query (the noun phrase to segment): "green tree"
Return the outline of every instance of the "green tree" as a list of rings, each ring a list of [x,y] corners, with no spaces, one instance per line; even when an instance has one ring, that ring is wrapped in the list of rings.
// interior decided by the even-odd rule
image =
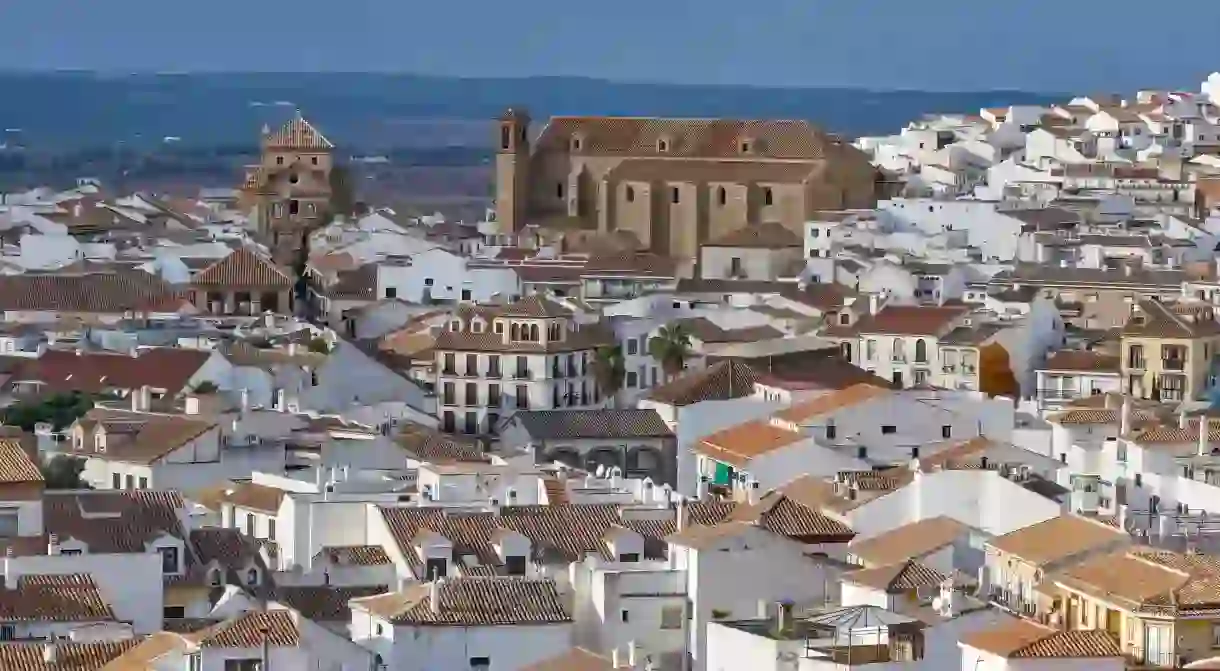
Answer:
[[[332,166],[329,175],[329,184],[331,192],[329,207],[329,215],[334,216],[350,217],[354,215],[357,204],[350,174],[346,166],[337,163]]]
[[[313,352],[323,354],[330,354],[332,350],[331,344],[324,337],[313,337],[308,344],[308,349]]]
[[[94,407],[95,396],[80,392],[56,393],[36,400],[21,401],[0,411],[0,419],[6,424],[20,427],[25,431],[33,431],[37,423],[50,423],[56,431],[63,430]]]
[[[668,379],[672,379],[683,371],[686,362],[692,353],[692,344],[690,334],[684,325],[680,323],[671,326],[664,326],[659,329],[657,335],[649,340],[649,354],[659,362]]]
[[[87,489],[91,487],[80,478],[85,466],[85,460],[69,455],[60,454],[54,457],[40,467],[47,489]]]
[[[594,376],[601,393],[613,403],[617,394],[622,387],[625,376],[625,364],[623,354],[620,346],[614,345],[600,348],[596,351],[592,366]]]

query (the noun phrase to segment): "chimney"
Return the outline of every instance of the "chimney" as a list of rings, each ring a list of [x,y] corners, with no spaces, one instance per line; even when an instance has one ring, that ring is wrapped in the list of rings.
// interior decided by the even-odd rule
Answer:
[[[677,503],[676,507],[675,518],[676,528],[679,533],[684,530],[686,525],[687,507],[685,499],[680,499]]]
[[[1130,397],[1124,396],[1120,412],[1120,438],[1128,434],[1131,428],[1131,401]]]
[[[58,535],[53,533],[48,536],[48,541],[47,552],[48,556],[59,556],[61,555]]]
[[[57,645],[54,638],[54,634],[48,636],[42,647],[42,657],[44,664],[51,665],[57,665],[57,658],[58,656]]]
[[[240,391],[240,409],[243,414],[249,411],[249,390],[246,388],[242,388]]]
[[[619,650],[616,646],[611,652],[611,668],[616,670],[622,668],[621,663]]]
[[[1210,454],[1210,423],[1206,415],[1200,417],[1198,428],[1198,456],[1204,456]]]
[[[1182,429],[1186,429],[1188,425],[1188,419],[1187,415],[1184,411],[1179,413],[1178,418],[1178,428]]]
[[[146,386],[142,386],[131,391],[132,410],[138,412],[148,412],[150,405],[150,389]]]
[[[440,601],[441,597],[440,593],[441,583],[443,582],[443,578],[436,578],[430,585],[430,599],[429,597],[431,611],[435,615],[440,615],[441,611],[441,605]]]
[[[637,657],[638,653],[638,647],[635,641],[632,640],[627,643],[627,657],[628,655],[627,663],[629,668],[634,669],[636,668]]]
[[[708,476],[704,475],[699,477],[700,478],[697,484],[696,495],[696,500],[702,500],[706,499],[708,495],[709,481]]]
[[[876,315],[881,306],[880,296],[874,293],[869,295],[869,315]]]

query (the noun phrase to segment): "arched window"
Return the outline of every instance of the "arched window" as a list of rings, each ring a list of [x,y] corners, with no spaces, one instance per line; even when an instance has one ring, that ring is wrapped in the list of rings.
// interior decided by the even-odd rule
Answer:
[[[517,323],[512,323],[510,326],[510,340],[517,341],[521,339],[520,337],[519,326]]]
[[[915,361],[921,363],[927,363],[927,346],[925,340],[920,339],[915,342]]]
[[[727,193],[726,188],[722,186],[717,188],[717,198],[719,205],[724,206],[727,202]]]
[[[764,189],[764,201],[765,205],[769,206],[774,204],[774,198],[772,189],[768,187]]]

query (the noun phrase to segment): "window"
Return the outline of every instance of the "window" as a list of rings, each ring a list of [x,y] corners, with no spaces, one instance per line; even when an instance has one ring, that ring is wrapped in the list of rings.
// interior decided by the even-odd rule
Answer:
[[[224,661],[224,671],[263,671],[263,664],[261,659],[230,659]]]
[[[681,629],[683,624],[683,605],[675,605],[673,606],[662,606],[661,615],[660,629],[665,630],[670,630]]]
[[[769,206],[774,204],[773,190],[769,187],[764,189],[764,204]]]
[[[289,215],[298,215],[300,211],[299,202],[298,200],[293,199],[289,201]]]
[[[859,446],[857,449],[857,459],[867,459],[868,455],[867,447],[863,446]]]
[[[640,562],[640,555],[637,553],[624,553],[619,556],[619,562]]]
[[[252,513],[248,513],[246,517],[245,532],[249,536],[253,537],[255,532],[255,515]]]
[[[81,556],[84,552],[80,549],[61,549],[60,553],[62,557],[63,556]]]
[[[627,371],[625,378],[625,386],[628,388],[635,388],[638,386],[637,377],[637,373],[634,371]]]
[[[511,128],[508,126],[501,126],[501,149],[508,150],[511,145]]]
[[[1211,648],[1220,648],[1220,624],[1212,624],[1211,630],[1212,636],[1212,641]]]
[[[469,289],[462,289],[461,292],[461,301],[468,301],[472,300],[472,291]]]
[[[267,522],[267,536],[268,540],[275,540],[276,530],[276,520],[270,517]]]
[[[179,549],[175,547],[163,547],[157,549],[161,556],[163,573],[168,574],[175,574],[179,572]]]
[[[836,439],[837,435],[837,427],[833,424],[828,424],[825,428],[826,439],[832,440]]]
[[[385,292],[385,297],[392,299],[397,297],[397,287],[386,287]]]
[[[943,439],[950,439],[952,434],[952,429],[951,425],[943,425],[941,431]]]
[[[920,448],[917,446],[911,448],[911,459],[918,459],[920,456]]]
[[[882,435],[888,435],[896,433],[896,425],[882,425],[881,430]]]
[[[680,191],[678,187],[671,187],[671,201],[674,205],[680,203]]]
[[[915,361],[918,363],[927,363],[927,345],[925,341],[921,339],[915,341]]]
[[[629,611],[626,609],[622,609],[620,614],[621,622],[629,622]]]
[[[526,574],[526,556],[508,556],[505,560],[506,574],[513,575],[522,576]]]
[[[127,490],[135,489],[135,477],[129,474],[125,476],[125,485]]]
[[[632,338],[627,340],[627,355],[634,355],[638,354],[639,347],[639,343],[636,339]]]
[[[472,671],[490,671],[491,665],[490,657],[469,657],[470,669]]]
[[[1142,474],[1136,473],[1134,476],[1134,485],[1137,487],[1142,487]]]
[[[443,558],[429,558],[426,562],[426,580],[430,582],[442,577],[446,577],[447,565],[447,561]]]
[[[429,287],[435,286],[434,285],[434,279],[427,276],[424,280],[424,286]]]
[[[185,606],[165,606],[163,609],[163,618],[168,619],[180,619],[185,618]]]
[[[717,188],[717,196],[718,204],[722,206],[726,205],[727,201],[727,192],[725,187],[722,186]]]
[[[563,182],[556,182],[556,195],[557,199],[564,199],[564,191],[565,191]]]
[[[634,202],[635,196],[634,188],[628,185],[625,189],[625,198],[627,202]]]
[[[276,165],[283,165],[285,161],[284,157],[282,156],[276,156],[275,163],[276,161]]]
[[[259,575],[257,569],[252,569],[247,570],[246,579],[247,585],[253,586],[259,584]]]
[[[660,139],[657,144],[658,151],[663,152],[668,151],[668,141],[665,139]]]
[[[850,315],[846,313],[840,313],[839,318],[839,325],[850,325]]]
[[[122,478],[120,474],[114,473],[112,476],[112,489],[118,490],[122,488]]]
[[[319,159],[317,156],[313,156],[312,158],[311,156],[311,164],[314,165],[318,165],[319,163]]]

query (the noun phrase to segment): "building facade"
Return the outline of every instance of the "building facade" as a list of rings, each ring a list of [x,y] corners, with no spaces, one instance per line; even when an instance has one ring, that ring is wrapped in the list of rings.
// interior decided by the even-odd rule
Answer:
[[[522,110],[508,110],[499,120],[496,167],[497,219],[503,232],[521,231],[526,225],[629,233],[655,253],[694,260],[701,244],[745,226],[765,222],[779,222],[797,229],[818,210],[875,206],[876,172],[863,152],[803,121],[589,117],[553,117],[536,139],[531,139],[530,117]]]
[[[253,207],[253,218],[257,223],[257,233],[272,252],[276,263],[290,267],[302,257],[308,232],[323,223],[331,197],[330,174],[333,167],[332,151],[335,146],[299,113],[275,133],[265,127],[262,135],[260,164],[248,166],[243,192],[245,203]]]

